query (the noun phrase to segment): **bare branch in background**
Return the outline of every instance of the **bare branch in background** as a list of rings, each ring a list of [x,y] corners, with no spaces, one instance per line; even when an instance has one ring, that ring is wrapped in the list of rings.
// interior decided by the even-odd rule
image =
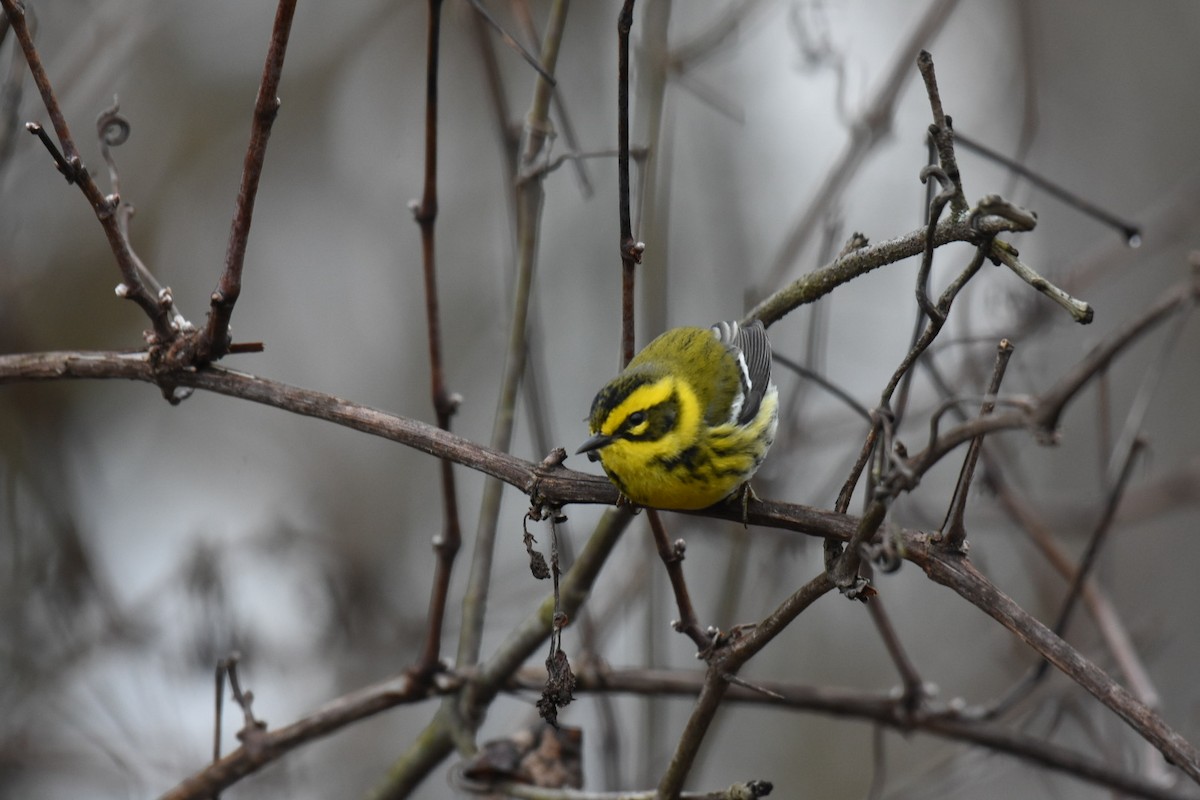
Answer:
[[[859,170],[870,153],[891,129],[895,106],[905,82],[910,78],[912,61],[924,44],[932,39],[947,21],[957,4],[957,0],[931,0],[910,34],[899,46],[877,92],[849,125],[849,138],[840,156],[828,169],[823,179],[799,218],[792,226],[772,262],[770,269],[757,294],[761,296],[783,282],[828,208],[835,204],[852,178]]]

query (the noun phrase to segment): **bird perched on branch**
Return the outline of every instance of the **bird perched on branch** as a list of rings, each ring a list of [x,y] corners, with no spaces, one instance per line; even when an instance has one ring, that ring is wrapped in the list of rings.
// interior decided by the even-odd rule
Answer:
[[[666,509],[690,510],[708,507],[745,488],[761,464],[775,437],[778,412],[777,390],[771,379],[771,346],[762,323],[721,322],[709,328],[681,327],[668,330],[651,342],[631,360],[625,370],[596,394],[589,417],[590,436],[577,451],[599,462],[625,499],[641,505]]]

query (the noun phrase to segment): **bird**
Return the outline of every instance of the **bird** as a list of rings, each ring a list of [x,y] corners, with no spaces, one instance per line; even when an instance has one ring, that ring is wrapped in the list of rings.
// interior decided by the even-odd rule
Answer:
[[[751,492],[749,481],[761,465],[773,441],[778,421],[778,391],[771,379],[771,345],[761,321],[745,324],[730,320],[708,327],[679,327],[668,330],[646,345],[619,375],[602,388],[594,398],[588,419],[590,436],[577,451],[600,463],[626,502],[667,510],[696,510],[710,507],[742,490],[743,518]]]

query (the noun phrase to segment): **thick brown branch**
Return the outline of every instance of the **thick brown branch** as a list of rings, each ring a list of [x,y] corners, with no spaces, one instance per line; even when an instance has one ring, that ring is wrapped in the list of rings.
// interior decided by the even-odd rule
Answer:
[[[997,725],[958,718],[951,714],[906,715],[892,692],[876,693],[843,688],[804,685],[756,679],[753,688],[730,685],[725,694],[725,701],[818,712],[835,717],[868,720],[902,732],[918,731],[950,740],[970,743],[1025,760],[1043,767],[1134,796],[1159,800],[1182,800],[1188,794],[1172,790],[1113,767],[1108,759],[1091,758],[1049,741]],[[705,673],[673,670],[638,669],[597,669],[586,663],[576,668],[576,690],[581,693],[613,693],[652,696],[696,697],[701,691],[705,680]],[[536,692],[546,679],[543,669],[520,670],[509,689]]]
[[[170,377],[179,385],[219,392],[329,421],[389,439],[485,473],[553,503],[616,503],[616,489],[606,479],[561,468],[542,470],[538,465],[482,446],[419,421],[405,419],[334,397],[218,367],[177,372]],[[905,558],[1000,622],[1119,715],[1166,756],[1200,783],[1200,754],[1158,717],[1098,668],[988,582],[966,559],[938,551],[923,532],[897,531]],[[20,381],[74,378],[114,378],[159,383],[163,380],[144,353],[50,353],[0,356],[0,385]],[[751,500],[748,507],[748,522],[848,542],[860,522],[856,518],[803,506]],[[700,514],[737,521],[743,517],[739,504],[720,504]],[[751,648],[775,629],[773,614],[745,639]],[[972,421],[993,424],[1002,414]],[[781,607],[780,625],[791,612]],[[564,586],[564,603],[570,594]]]

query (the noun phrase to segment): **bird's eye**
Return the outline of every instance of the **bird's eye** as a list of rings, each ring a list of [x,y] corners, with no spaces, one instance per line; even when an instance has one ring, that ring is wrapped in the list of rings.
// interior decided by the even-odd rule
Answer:
[[[647,416],[644,411],[636,411],[627,416],[627,426],[631,428],[644,424],[646,422]]]

